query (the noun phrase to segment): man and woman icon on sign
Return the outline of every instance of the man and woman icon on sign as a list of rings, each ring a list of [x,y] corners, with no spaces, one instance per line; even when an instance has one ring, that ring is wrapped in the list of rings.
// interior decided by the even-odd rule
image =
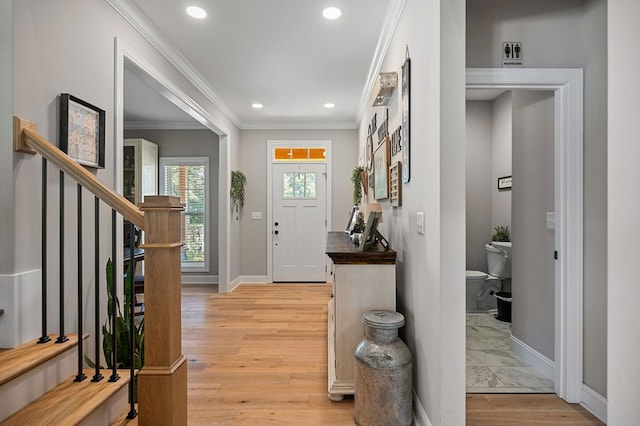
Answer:
[[[506,59],[519,59],[520,57],[520,46],[517,42],[514,46],[514,43],[508,44],[510,43],[505,43],[504,53]]]

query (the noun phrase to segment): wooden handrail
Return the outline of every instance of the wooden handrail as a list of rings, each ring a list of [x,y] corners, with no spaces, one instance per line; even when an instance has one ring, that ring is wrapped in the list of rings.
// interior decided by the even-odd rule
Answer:
[[[14,116],[14,146],[16,151],[33,154],[38,153],[75,180],[127,219],[134,223],[139,229],[144,229],[144,213],[123,196],[110,189],[82,166],[71,159],[57,147],[38,134],[36,123]]]

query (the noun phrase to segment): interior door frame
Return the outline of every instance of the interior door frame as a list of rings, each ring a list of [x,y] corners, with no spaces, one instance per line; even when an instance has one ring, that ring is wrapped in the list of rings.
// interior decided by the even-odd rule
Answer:
[[[332,161],[331,140],[268,140],[267,143],[267,214],[267,236],[266,240],[267,250],[267,283],[273,283],[273,248],[271,236],[273,232],[273,164],[276,163],[273,158],[274,147],[312,147],[325,148],[326,180],[326,204],[325,202],[327,224],[326,229],[331,231],[332,193]],[[329,258],[325,258],[327,283],[329,281],[330,272],[329,265]],[[297,162],[291,162],[293,165]],[[282,165],[282,162],[277,163]]]
[[[555,343],[554,347],[555,391],[561,398],[571,403],[582,402],[583,372],[583,69],[495,69],[467,68],[466,73],[466,89],[517,89],[554,91],[554,158],[555,248],[559,254],[555,269]]]

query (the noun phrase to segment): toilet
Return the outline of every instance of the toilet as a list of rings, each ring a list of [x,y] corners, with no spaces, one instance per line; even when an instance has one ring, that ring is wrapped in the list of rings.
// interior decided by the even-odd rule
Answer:
[[[501,291],[501,281],[511,277],[511,259],[508,252],[490,244],[486,244],[485,248],[487,256],[488,268],[489,273],[473,270],[466,270],[466,313],[482,312],[497,308],[496,299],[493,294]]]

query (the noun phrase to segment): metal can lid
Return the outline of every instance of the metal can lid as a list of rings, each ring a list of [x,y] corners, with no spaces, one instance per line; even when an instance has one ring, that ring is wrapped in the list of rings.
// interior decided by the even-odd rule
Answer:
[[[362,313],[362,319],[363,323],[374,328],[383,329],[393,329],[402,327],[405,323],[403,315],[397,312],[386,310],[370,310]]]

